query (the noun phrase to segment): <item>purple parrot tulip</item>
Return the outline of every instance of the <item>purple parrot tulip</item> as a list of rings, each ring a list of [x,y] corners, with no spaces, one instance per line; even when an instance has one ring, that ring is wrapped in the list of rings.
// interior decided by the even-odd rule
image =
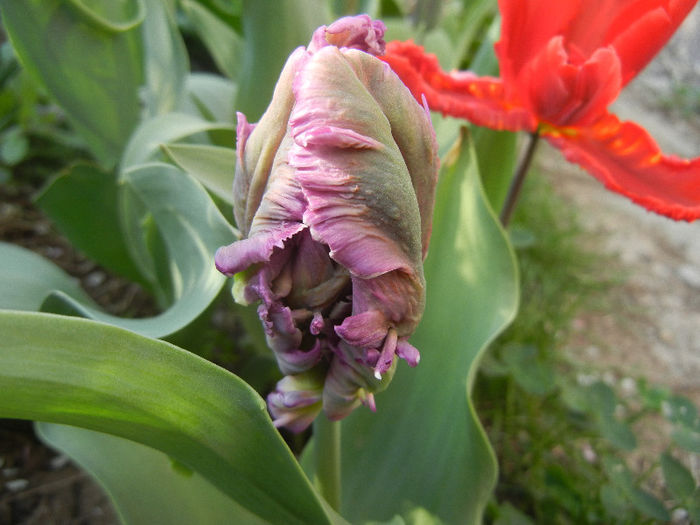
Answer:
[[[423,266],[430,235],[438,162],[436,140],[427,109],[420,106],[388,65],[375,57],[384,53],[384,24],[365,15],[344,18],[316,30],[308,47],[295,49],[284,67],[268,108],[258,124],[249,124],[243,114],[238,115],[237,161],[234,183],[234,217],[243,238],[216,251],[216,268],[234,278],[234,298],[243,305],[259,302],[258,311],[269,344],[285,377],[267,400],[276,425],[300,432],[322,411],[332,420],[342,419],[361,403],[375,409],[373,394],[388,386],[400,357],[413,367],[419,362],[419,353],[408,341],[425,309],[425,286]]]

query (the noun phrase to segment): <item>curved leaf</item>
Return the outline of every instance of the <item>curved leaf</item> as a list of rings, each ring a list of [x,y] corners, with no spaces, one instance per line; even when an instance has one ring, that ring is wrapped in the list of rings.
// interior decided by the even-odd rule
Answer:
[[[327,2],[320,2],[313,0],[278,0],[271,2],[252,0],[243,0],[242,18],[245,46],[240,69],[246,73],[239,79],[235,105],[238,111],[245,113],[249,122],[257,122],[270,102],[273,90],[286,59],[296,47],[308,44],[315,28],[332,22]],[[275,20],[288,21],[288,23],[274,23]]]
[[[85,164],[75,164],[54,178],[42,190],[36,201],[41,208],[78,250],[103,266],[133,281],[143,281],[140,273],[131,259],[120,228],[119,201],[119,188],[115,173],[102,170],[96,166]]]
[[[69,0],[70,4],[90,21],[103,29],[116,32],[128,30],[139,24],[143,21],[145,14],[145,8],[142,0],[132,0],[117,2],[110,0],[102,0],[86,2],[85,0]]]
[[[229,204],[233,205],[233,187],[234,169],[236,162],[236,149],[213,146],[177,144],[171,144],[163,147],[166,152],[176,164],[193,176],[216,195]]]
[[[186,78],[189,72],[189,62],[186,48],[176,24],[174,2],[161,0],[144,0],[147,4],[147,15],[144,21],[142,34],[143,40],[146,85],[145,102],[151,116],[162,114],[172,111],[181,103],[184,95]]]
[[[140,30],[132,25],[140,20],[132,8],[142,2],[88,2],[92,9],[102,6],[105,10],[90,18],[78,6],[87,2],[72,3],[61,0],[2,0],[3,24],[24,67],[45,86],[49,94],[65,111],[69,119],[103,165],[110,166],[115,163],[139,119],[141,108],[137,89],[143,84],[143,62]],[[117,25],[108,30],[96,17],[125,20],[128,30],[120,30]],[[120,11],[123,16],[115,16],[114,11]]]
[[[117,435],[161,450],[203,477],[250,512],[272,523],[330,523],[327,514],[288,448],[272,425],[263,400],[242,380],[211,363],[165,342],[150,339],[116,327],[87,320],[37,313],[1,311],[0,331],[3,335],[0,356],[0,417],[31,419],[68,424]]]
[[[233,124],[209,122],[201,118],[182,113],[169,113],[144,121],[135,131],[126,148],[120,164],[120,169],[122,173],[136,166],[157,160],[157,156],[160,152],[160,148],[164,144],[178,141],[196,134],[216,130],[230,130],[232,134],[231,144],[233,144]]]
[[[70,276],[48,260],[31,251],[9,243],[0,242],[0,266],[2,270],[0,274],[0,309],[9,309],[34,311],[38,310],[48,294],[52,291],[57,290],[64,292],[86,304],[92,304],[90,299],[80,286],[78,280]]]
[[[240,64],[243,51],[243,41],[230,26],[198,2],[190,0],[180,0],[185,13],[197,31],[220,71],[230,78],[235,80],[241,70]]]
[[[473,151],[469,144],[462,144],[458,157],[445,163],[439,180],[432,239],[425,267],[427,286],[427,307],[423,319],[411,341],[421,352],[421,363],[414,369],[399,368],[389,389],[376,397],[377,414],[359,409],[343,422],[343,515],[354,522],[370,519],[388,519],[409,505],[422,507],[448,523],[478,523],[495,483],[496,465],[493,453],[475,414],[469,395],[480,357],[486,346],[514,317],[518,302],[517,272],[513,253],[501,228],[485,200]]]
[[[232,81],[221,76],[205,73],[193,73],[188,76],[186,80],[187,95],[180,108],[183,112],[195,115],[200,115],[207,120],[212,122],[235,123],[235,113],[234,102],[237,86]],[[234,146],[233,140],[230,145]]]
[[[127,524],[148,523],[166,523],[170,525],[182,525],[235,522],[253,525],[264,525],[268,522],[256,516],[217,489],[198,474],[178,466],[165,454],[142,444],[112,435],[69,426],[50,423],[36,423],[35,428],[39,437],[45,442],[69,456],[96,479],[110,497],[122,522]]]
[[[123,185],[148,213],[161,236],[168,253],[168,263],[173,289],[173,304],[159,316],[145,319],[126,319],[113,316],[77,301],[62,292],[53,293],[45,303],[43,309],[63,313],[72,313],[120,326],[151,337],[161,337],[173,333],[191,322],[207,307],[220,291],[225,279],[214,267],[213,255],[217,248],[230,242],[234,235],[233,230],[206,192],[192,177],[172,166],[164,164],[148,164],[124,173]],[[140,230],[126,230],[128,246],[133,247],[141,246],[143,251],[137,260],[144,264],[149,263],[153,272],[156,267]]]

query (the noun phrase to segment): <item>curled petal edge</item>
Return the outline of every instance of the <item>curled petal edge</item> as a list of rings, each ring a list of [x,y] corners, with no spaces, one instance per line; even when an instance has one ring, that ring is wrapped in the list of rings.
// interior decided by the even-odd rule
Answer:
[[[609,189],[623,195],[652,212],[677,220],[692,221],[700,218],[700,157],[690,160],[663,154],[657,144],[644,128],[633,122],[622,122],[614,115],[608,113],[590,127],[566,129],[543,128],[542,134],[551,144],[560,149],[568,161],[578,164],[588,171]]]
[[[378,57],[388,64],[410,90],[416,100],[420,102],[425,98],[430,109],[448,116],[466,119],[478,125],[500,130],[517,131],[534,131],[538,125],[534,115],[523,107],[506,99],[506,93],[501,79],[492,77],[480,77],[470,72],[459,72],[447,73],[442,70],[435,55],[426,53],[423,48],[410,41],[405,42],[393,41],[387,44],[386,55]]]

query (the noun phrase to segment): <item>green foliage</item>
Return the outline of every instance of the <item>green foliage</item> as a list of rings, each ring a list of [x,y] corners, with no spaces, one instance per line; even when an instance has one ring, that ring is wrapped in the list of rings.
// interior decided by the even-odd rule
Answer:
[[[163,451],[203,477],[250,512],[272,523],[328,523],[329,519],[293,457],[272,425],[263,400],[242,380],[207,361],[167,343],[135,334],[121,328],[92,321],[38,313],[0,311],[0,330],[3,335],[3,350],[0,354],[0,417],[18,417],[75,425],[127,438]]]
[[[485,417],[487,431],[499,458],[501,477],[487,515],[491,523],[607,523],[654,523],[668,521],[674,508],[693,509],[697,481],[678,458],[694,452],[700,424],[696,407],[684,397],[674,395],[667,389],[650,387],[642,378],[635,383],[634,394],[622,393],[619,385],[596,379],[600,371],[584,369],[559,351],[570,336],[574,318],[584,309],[611,309],[603,297],[619,279],[610,256],[600,255],[593,240],[579,228],[576,213],[556,197],[547,183],[536,173],[530,173],[510,234],[518,250],[522,279],[522,304],[518,318],[487,353],[475,391],[475,401],[478,412]],[[669,428],[671,436],[667,451],[647,461],[643,470],[630,469],[632,454],[639,454],[637,434],[650,419]],[[659,483],[649,484],[649,480],[663,478],[667,490],[659,491]]]
[[[427,308],[422,322],[411,340],[422,352],[421,364],[413,370],[399,368],[389,389],[377,396],[377,414],[359,410],[343,421],[343,515],[353,521],[391,517],[402,512],[402,502],[420,506],[435,514],[446,523],[478,522],[495,481],[496,471],[492,453],[469,397],[477,367],[485,347],[515,315],[518,291],[513,254],[496,219],[488,206],[479,181],[478,168],[471,143],[465,139],[444,163],[440,177],[430,250],[425,266],[428,287]]]

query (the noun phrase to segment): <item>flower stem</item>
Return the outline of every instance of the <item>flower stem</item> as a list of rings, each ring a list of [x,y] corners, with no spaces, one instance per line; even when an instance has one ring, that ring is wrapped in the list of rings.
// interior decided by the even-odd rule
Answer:
[[[341,440],[341,422],[330,420],[322,414],[314,421],[315,456],[316,468],[316,482],[321,494],[333,509],[340,512],[341,500],[341,458],[340,454]]]
[[[525,177],[530,167],[539,139],[539,132],[536,130],[530,134],[530,139],[524,156],[513,177],[507,194],[506,199],[500,214],[500,220],[504,228],[508,226],[513,212],[522,188]]]

